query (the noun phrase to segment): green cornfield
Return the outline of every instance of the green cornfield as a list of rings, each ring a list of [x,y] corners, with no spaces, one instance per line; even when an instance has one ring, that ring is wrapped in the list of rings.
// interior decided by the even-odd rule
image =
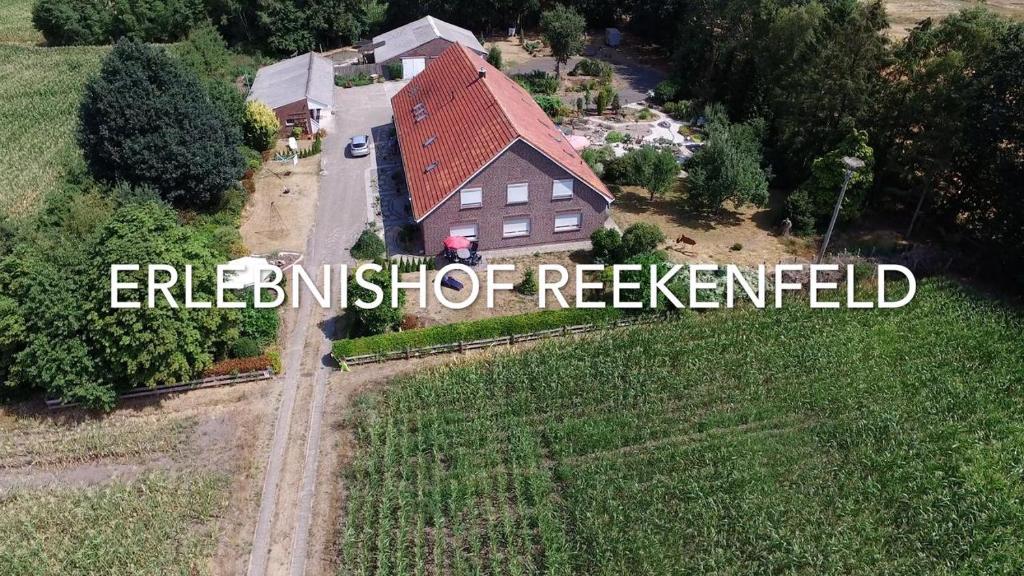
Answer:
[[[78,107],[86,78],[98,70],[102,59],[109,47],[91,47],[43,48],[0,44],[0,128],[0,140],[3,144],[0,156],[0,213],[23,214],[32,211],[43,193],[58,183],[68,168],[82,160],[75,139]]]
[[[924,281],[911,305],[899,310],[812,310],[797,302],[782,310],[738,310],[687,317],[682,321],[545,344],[525,352],[402,378],[383,391],[361,396],[353,420],[358,449],[345,474],[346,498],[339,542],[340,574],[1021,574],[1024,568],[1024,323],[1019,313],[945,281]]]
[[[44,41],[42,34],[35,28],[32,22],[32,10],[35,0],[4,0],[0,5],[0,43],[12,43],[39,44]]]

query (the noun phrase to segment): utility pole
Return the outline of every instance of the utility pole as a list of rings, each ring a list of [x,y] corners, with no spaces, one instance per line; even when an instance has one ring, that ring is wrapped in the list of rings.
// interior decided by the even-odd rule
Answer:
[[[837,199],[831,218],[830,222],[815,263],[820,264],[826,252],[835,225],[837,220],[846,191],[854,173],[865,165],[865,162],[855,157],[844,156],[842,159],[845,169],[844,180]]]

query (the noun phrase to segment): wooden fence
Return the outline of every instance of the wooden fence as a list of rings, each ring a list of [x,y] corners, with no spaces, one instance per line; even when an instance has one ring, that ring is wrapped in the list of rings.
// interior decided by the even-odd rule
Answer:
[[[118,401],[143,397],[208,388],[271,379],[274,375],[273,370],[264,370],[239,374],[210,377],[182,383],[153,387],[143,387],[132,389],[118,395]],[[60,409],[78,406],[77,402],[66,403],[58,399],[47,399],[46,404],[49,409]]]
[[[607,323],[574,325],[522,334],[470,341],[464,341],[417,348],[409,348],[399,351],[346,357],[343,362],[349,366],[383,362],[449,353],[470,351],[539,340],[581,334],[593,331],[642,324],[646,324],[664,321],[663,317],[653,315],[620,319]]]

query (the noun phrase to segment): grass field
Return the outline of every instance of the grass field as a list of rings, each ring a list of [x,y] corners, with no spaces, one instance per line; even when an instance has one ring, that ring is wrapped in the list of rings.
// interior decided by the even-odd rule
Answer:
[[[752,574],[1019,574],[1024,568],[1024,327],[1020,315],[943,282],[924,282],[911,306],[897,311],[821,311],[797,305],[780,311],[733,311],[565,343],[550,343],[524,353],[407,378],[380,393],[363,397],[354,421],[359,446],[345,480],[348,490],[339,562],[343,574]]]
[[[1024,18],[1024,3],[1019,0],[989,0],[985,3],[969,0],[886,0],[885,4],[893,36],[902,37],[921,20],[930,17],[937,21],[946,15],[974,6],[984,5],[995,13],[1018,19]]]
[[[0,212],[19,214],[32,210],[43,192],[57,183],[69,167],[81,160],[74,134],[77,123],[77,110],[85,80],[98,69],[102,58],[109,48],[102,47],[41,48],[0,44],[0,130],[0,141],[5,143],[0,159]]]
[[[24,492],[0,501],[0,574],[48,576],[166,574],[192,575],[209,573],[207,561],[214,544],[213,522],[223,507],[226,496],[226,478],[207,474],[181,478],[153,474],[135,481],[81,490],[53,490]]]
[[[34,28],[31,17],[34,0],[5,0],[0,5],[0,43],[14,43],[39,44],[43,42],[43,36]]]

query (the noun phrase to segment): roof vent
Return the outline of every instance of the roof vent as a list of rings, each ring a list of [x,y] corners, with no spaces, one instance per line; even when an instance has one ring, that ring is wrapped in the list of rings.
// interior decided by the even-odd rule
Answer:
[[[424,170],[424,173],[428,173],[432,171],[437,168],[438,164],[438,162],[434,161],[427,165]]]
[[[437,138],[436,135],[432,135],[424,141],[423,146],[424,148],[430,145],[435,142]]]
[[[485,68],[481,66],[478,71],[479,78],[482,79],[486,78],[486,70]]]

